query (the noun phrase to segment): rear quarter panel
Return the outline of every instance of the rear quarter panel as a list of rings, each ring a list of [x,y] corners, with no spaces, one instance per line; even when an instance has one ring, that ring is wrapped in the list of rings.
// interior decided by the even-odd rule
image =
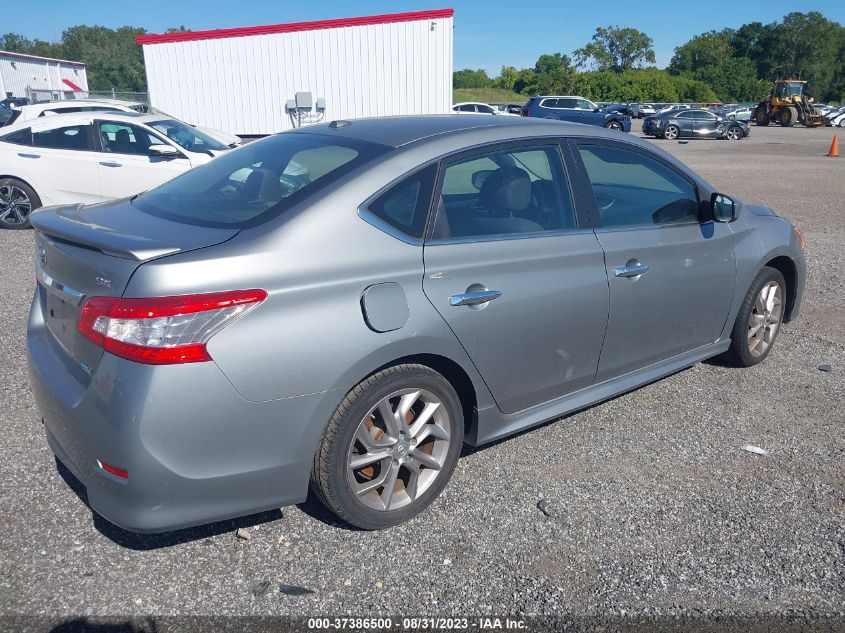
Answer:
[[[376,191],[402,173],[402,164],[394,161],[391,166],[336,188],[319,200],[258,227],[245,230],[225,244],[160,259],[139,267],[124,296],[149,296],[234,289],[265,288],[269,297],[263,304],[213,337],[207,346],[212,357],[242,396],[251,401],[265,401],[349,388],[380,367],[412,354],[437,354],[461,365],[475,384],[480,406],[493,401],[456,338],[422,292],[422,246],[406,243],[379,230],[358,216],[358,206]],[[403,328],[378,334],[366,324],[360,300],[367,287],[388,282],[400,284],[407,301],[409,317]]]

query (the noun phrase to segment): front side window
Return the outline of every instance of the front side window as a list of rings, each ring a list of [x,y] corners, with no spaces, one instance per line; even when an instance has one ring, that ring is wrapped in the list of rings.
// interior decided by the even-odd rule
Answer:
[[[538,233],[576,228],[570,193],[556,145],[495,151],[449,164],[443,171],[438,208],[432,235],[433,239],[477,238]]]
[[[134,125],[123,123],[103,121],[99,125],[99,130],[102,147],[104,152],[132,155],[150,156],[155,155],[148,149],[152,145],[161,145],[162,141],[142,128]]]
[[[142,211],[180,223],[223,228],[243,228],[261,223],[286,211],[350,172],[388,151],[387,146],[306,133],[285,133],[251,143],[225,154],[133,199],[132,204]]]
[[[591,183],[599,210],[602,227],[647,226],[698,222],[699,201],[695,185],[666,165],[639,152],[608,145],[583,145],[578,149]]]
[[[424,231],[437,169],[436,164],[425,168],[404,179],[399,183],[393,186],[368,206],[368,211],[389,225],[408,236],[418,239],[422,239]]]
[[[680,113],[676,114],[675,118],[680,119],[690,119],[695,118],[694,113],[688,112],[678,112]]]
[[[224,151],[230,148],[196,129],[180,121],[172,119],[165,119],[163,120],[150,122],[148,125],[164,135],[186,150],[194,152]]]
[[[578,101],[578,109],[592,110],[596,109],[596,105],[587,100],[582,99]]]
[[[91,129],[91,124],[82,124],[48,129],[34,129],[32,132],[32,145],[36,147],[55,149],[90,151],[92,150],[90,133]]]
[[[483,105],[478,105],[477,107],[477,111],[481,113],[489,114],[493,114],[494,113],[494,109],[492,107]]]

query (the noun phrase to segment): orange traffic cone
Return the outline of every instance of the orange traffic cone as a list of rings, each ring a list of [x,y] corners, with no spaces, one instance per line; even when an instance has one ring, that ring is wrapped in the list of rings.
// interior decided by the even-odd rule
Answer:
[[[838,146],[838,135],[834,133],[834,135],[829,151],[827,155],[829,157],[839,157]]]

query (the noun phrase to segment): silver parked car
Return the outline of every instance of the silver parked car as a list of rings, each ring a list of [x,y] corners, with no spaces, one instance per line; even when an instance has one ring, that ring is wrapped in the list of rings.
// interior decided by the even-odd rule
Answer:
[[[311,488],[341,519],[364,528],[385,528],[414,517],[434,501],[452,475],[463,444],[484,444],[596,403],[719,354],[744,367],[766,358],[782,325],[799,312],[806,270],[799,232],[772,211],[734,200],[646,141],[590,126],[512,117],[446,115],[332,122],[274,136],[242,147],[136,197],[92,206],[53,207],[35,212],[37,285],[27,336],[31,380],[51,449],[85,486],[92,509],[133,532],[168,530],[302,502]]]

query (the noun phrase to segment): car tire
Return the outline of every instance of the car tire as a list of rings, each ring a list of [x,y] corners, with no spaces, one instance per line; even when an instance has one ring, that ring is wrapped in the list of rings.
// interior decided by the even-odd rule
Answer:
[[[674,125],[668,125],[663,134],[663,137],[668,140],[673,140],[677,139],[680,135],[680,131],[678,127]]]
[[[724,355],[725,360],[740,367],[750,367],[763,361],[769,354],[782,324],[786,306],[786,286],[784,278],[780,271],[770,267],[763,267],[752,283],[742,303],[731,334],[731,346]]]
[[[725,132],[726,138],[733,141],[741,140],[745,136],[742,130],[739,126],[733,125]]]
[[[453,387],[441,374],[426,366],[415,364],[403,364],[379,371],[360,383],[348,393],[334,413],[323,435],[315,455],[311,476],[311,488],[328,509],[348,524],[367,530],[387,528],[408,520],[424,511],[445,487],[457,463],[463,444],[464,423],[461,402]]]
[[[845,128],[845,117],[838,122],[837,126]]]
[[[1,178],[0,183],[0,228],[12,230],[19,230],[31,228],[29,217],[32,211],[42,206],[41,200],[34,190],[27,184],[15,178]]]
[[[623,128],[622,124],[617,121],[610,121],[604,126],[605,128],[614,130],[618,131],[622,131],[624,129]]]

